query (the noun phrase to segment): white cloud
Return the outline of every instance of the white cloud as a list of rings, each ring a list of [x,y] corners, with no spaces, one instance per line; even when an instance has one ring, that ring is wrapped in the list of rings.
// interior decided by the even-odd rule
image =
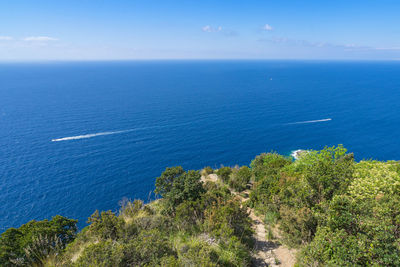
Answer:
[[[27,37],[22,40],[27,41],[36,41],[41,42],[51,41],[55,41],[59,40],[56,38],[45,36],[29,36],[31,37]]]
[[[7,36],[0,36],[0,41],[4,40],[2,41],[8,41],[13,40],[13,37]]]
[[[203,27],[202,26],[202,31],[207,32],[211,32],[211,26],[207,25]]]
[[[268,31],[272,31],[273,29],[273,27],[271,25],[267,24],[265,24],[262,28],[263,30]]]
[[[207,25],[203,27],[202,26],[202,31],[205,32],[218,32],[222,31],[222,27],[220,26],[219,26],[216,28],[209,26],[211,25]]]

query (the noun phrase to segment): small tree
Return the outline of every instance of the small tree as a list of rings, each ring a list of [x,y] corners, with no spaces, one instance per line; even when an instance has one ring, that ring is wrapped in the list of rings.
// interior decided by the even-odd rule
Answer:
[[[167,168],[156,181],[156,186],[155,193],[159,194],[167,200],[169,207],[173,210],[180,204],[185,201],[194,201],[200,198],[201,194],[205,191],[202,184],[201,179],[200,181],[201,176],[199,172],[193,170],[186,172],[183,171],[182,167],[178,166],[180,167]]]
[[[231,176],[232,171],[230,167],[223,167],[217,170],[219,171],[216,172],[218,176],[222,179],[222,181],[226,183],[229,182],[230,174]]]
[[[99,236],[104,239],[110,239],[115,240],[119,237],[119,233],[122,228],[124,221],[120,218],[115,215],[112,211],[103,211],[100,215],[97,209],[88,219],[88,223],[92,223],[91,224],[89,229],[95,234]]]
[[[256,181],[273,176],[277,176],[281,169],[286,166],[292,163],[291,159],[278,154],[274,152],[269,153],[264,153],[257,156],[251,163],[251,168],[255,176]]]
[[[237,191],[241,192],[242,191],[245,189],[251,178],[252,174],[250,169],[246,166],[242,166],[239,170],[233,173],[232,177],[229,182],[229,185]]]
[[[58,215],[49,220],[37,221],[33,220],[25,224],[18,228],[11,228],[2,233],[0,239],[0,266],[14,266],[17,262],[21,265],[36,264],[40,264],[43,259],[45,259],[50,251],[57,252],[65,247],[69,242],[73,241],[76,235],[77,228],[76,224],[78,220],[69,219],[59,215]],[[47,241],[55,239],[58,242],[53,242]]]
[[[155,188],[156,186],[156,188],[154,192],[161,195],[161,196],[165,197],[165,193],[166,194],[171,191],[173,184],[174,180],[181,176],[184,172],[183,168],[180,166],[175,166],[177,167],[166,168],[166,170],[162,173],[160,177],[156,178]]]
[[[209,175],[213,173],[213,169],[209,166],[205,167],[203,170],[203,174],[205,175]]]

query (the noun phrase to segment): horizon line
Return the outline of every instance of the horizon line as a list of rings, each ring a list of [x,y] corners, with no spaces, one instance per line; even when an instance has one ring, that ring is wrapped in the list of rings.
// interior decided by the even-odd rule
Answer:
[[[399,62],[400,58],[390,59],[295,59],[297,58],[289,59],[285,58],[279,59],[274,59],[262,58],[258,59],[252,58],[153,58],[149,58],[147,59],[45,59],[7,60],[0,60],[0,64],[3,63],[41,63],[64,62],[115,62],[150,61],[305,61],[316,62],[320,61],[329,62]]]

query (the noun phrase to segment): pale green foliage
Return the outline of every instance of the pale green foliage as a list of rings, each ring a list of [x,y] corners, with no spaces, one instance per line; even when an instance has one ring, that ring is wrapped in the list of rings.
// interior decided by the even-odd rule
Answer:
[[[351,195],[355,198],[362,199],[372,199],[385,194],[396,194],[400,193],[400,175],[397,171],[399,163],[395,162],[362,161],[356,164],[354,175],[354,179],[355,178],[349,187],[349,191]]]
[[[238,169],[240,170],[234,170],[229,181],[229,186],[233,188],[235,190],[239,192],[240,192],[246,189],[246,187],[250,180],[252,175],[251,171],[247,166],[243,166]]]
[[[250,250],[252,246],[252,234],[251,223],[246,210],[227,188],[218,184],[210,182],[204,186],[200,179],[200,174],[196,171],[184,171],[180,166],[166,169],[156,181],[156,191],[164,197],[146,206],[142,201],[138,200],[131,202],[126,199],[120,202],[121,208],[118,215],[110,211],[100,213],[96,211],[89,219],[90,225],[81,232],[76,240],[68,246],[60,259],[63,266],[198,266],[249,266],[250,260]]]
[[[229,167],[223,167],[219,169],[218,169],[216,173],[222,180],[222,181],[226,183],[229,182],[230,176],[232,172],[232,169]]]
[[[252,161],[250,165],[256,181],[258,181],[262,179],[276,176],[280,172],[283,167],[292,164],[292,159],[285,157],[274,152],[269,153],[264,153],[259,155]]]
[[[246,167],[236,168],[222,167],[216,173],[223,181],[216,183],[209,181],[203,185],[199,171],[184,171],[182,167],[167,168],[156,181],[156,192],[164,198],[145,205],[141,200],[122,201],[119,214],[109,211],[100,213],[96,211],[89,219],[90,224],[75,237],[76,221],[57,216],[51,221],[31,222],[17,229],[11,228],[0,236],[0,266],[30,265],[63,266],[249,266],[253,239],[252,222],[248,215],[248,206],[253,207],[265,218],[268,239],[273,239],[272,228],[276,222],[281,230],[280,241],[298,247],[298,261],[296,266],[400,266],[400,162],[362,161],[356,164],[353,153],[346,154],[346,149],[340,144],[338,147],[326,147],[320,151],[307,151],[296,162],[275,153],[261,154],[252,161],[250,169]],[[239,192],[250,188],[250,201],[244,203],[233,195],[227,185]],[[204,168],[203,176],[214,171],[210,168]]]
[[[75,239],[77,229],[76,225],[77,221],[57,215],[50,220],[37,221],[33,220],[25,224],[18,228],[10,228],[0,235],[0,266],[26,266],[39,265],[50,260],[56,256],[65,246],[67,244]]]
[[[144,205],[143,201],[139,200],[135,200],[132,202],[125,199],[119,203],[121,207],[120,210],[120,215],[122,215],[124,217],[132,217],[136,215],[144,206]]]

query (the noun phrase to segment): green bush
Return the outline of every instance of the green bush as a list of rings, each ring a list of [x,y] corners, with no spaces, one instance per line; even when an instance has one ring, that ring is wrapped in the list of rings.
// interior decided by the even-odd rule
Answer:
[[[361,161],[355,165],[354,177],[356,177],[351,184],[349,190],[352,196],[361,200],[371,199],[375,198],[379,195],[400,195],[400,174],[398,171],[400,163],[396,162],[388,162],[366,161]]]
[[[205,242],[193,242],[186,245],[181,248],[179,252],[179,262],[181,266],[204,266],[211,267],[218,266],[217,261],[218,263],[218,255],[214,249],[210,245]]]
[[[300,259],[304,266],[309,266],[317,262],[329,265],[346,266],[399,266],[400,262],[400,250],[399,246],[400,234],[398,231],[400,224],[400,212],[398,208],[400,205],[400,196],[389,196],[376,200],[364,201],[360,201],[344,195],[345,196],[335,196],[329,205],[327,212],[326,221],[321,222],[324,226],[319,227],[315,236],[311,243],[303,249]]]
[[[88,223],[90,223],[89,229],[94,235],[98,236],[103,239],[109,239],[116,240],[121,236],[121,232],[123,228],[124,222],[122,218],[116,216],[113,212],[109,211],[103,211],[100,215],[97,209],[91,216],[88,220]]]
[[[187,230],[196,226],[203,218],[203,214],[201,208],[201,204],[199,201],[193,202],[195,201],[186,201],[182,203],[176,208],[175,223],[177,228],[181,230],[183,229]]]
[[[91,244],[84,249],[81,255],[74,264],[73,266],[80,267],[91,267],[97,266],[101,267],[118,266],[120,265],[123,255],[118,253],[119,251],[119,245],[109,240],[103,241],[93,244]]]
[[[285,241],[290,245],[295,246],[302,245],[300,244],[310,242],[313,238],[316,231],[317,225],[317,220],[311,209],[304,207],[299,209],[290,207],[283,205],[280,210],[280,228],[283,232]]]
[[[224,167],[215,172],[225,183],[208,182],[203,186],[199,171],[185,171],[180,167],[167,168],[156,180],[155,192],[164,197],[146,205],[140,200],[122,202],[118,216],[111,211],[101,212],[96,211],[89,219],[90,224],[76,236],[76,221],[57,216],[50,221],[32,221],[16,229],[11,227],[0,236],[0,266],[250,266],[251,251],[254,245],[252,223],[247,210],[249,206],[265,217],[267,238],[273,239],[271,226],[276,223],[281,231],[282,241],[299,249],[297,266],[400,266],[400,162],[361,161],[355,164],[353,155],[340,145],[338,147],[327,147],[320,151],[310,151],[294,162],[275,153],[261,154],[252,161],[250,170],[247,166],[233,169]],[[255,181],[250,191],[250,201],[243,203],[237,194],[232,194],[227,185],[239,192],[243,191],[254,177]],[[210,173],[210,168],[204,168],[203,173]]]
[[[156,179],[156,186],[155,193],[160,194],[164,198],[167,203],[169,210],[174,211],[177,206],[185,201],[194,201],[200,198],[204,191],[202,183],[200,179],[201,177],[199,171],[190,171],[186,172],[180,167],[175,167],[171,168],[168,168],[163,172],[161,176]]]
[[[119,213],[124,217],[130,218],[128,217],[133,217],[138,214],[139,211],[143,208],[144,208],[144,204],[143,201],[139,200],[134,200],[133,202],[125,200],[120,203],[121,207]]]
[[[208,166],[203,169],[205,175],[209,175],[213,173],[214,172],[212,168]]]
[[[247,244],[250,248],[253,244],[253,239],[252,237],[253,231],[251,227],[251,220],[248,216],[246,207],[242,207],[240,200],[235,199],[231,199],[225,203],[216,207],[210,206],[205,212],[205,219],[203,227],[204,227],[205,231],[218,238],[225,239],[229,239],[233,235],[242,240],[244,244]]]
[[[308,164],[303,171],[303,175],[307,185],[307,189],[310,190],[306,200],[309,207],[311,207],[325,200],[329,200],[337,193],[345,192],[350,184],[353,178],[354,162],[352,154],[346,155],[346,149],[339,145],[337,148],[333,147],[327,147],[324,149],[315,153],[309,153],[300,159],[303,160]]]
[[[366,259],[362,256],[365,251],[365,236],[350,236],[342,229],[333,232],[326,228],[323,227],[318,229],[316,236],[312,242],[302,250],[298,262],[300,266],[368,266]]]
[[[34,264],[39,264],[52,252],[56,253],[65,247],[65,245],[74,240],[76,236],[77,227],[76,226],[77,220],[69,219],[58,215],[49,220],[37,221],[33,220],[25,224],[18,228],[11,228],[2,233],[0,239],[0,266],[13,266],[17,263],[21,265]]]
[[[229,167],[223,167],[219,169],[218,169],[216,173],[221,179],[224,183],[228,183],[229,181],[230,176],[232,172],[232,169]]]
[[[250,181],[252,174],[250,169],[246,166],[242,166],[239,170],[233,172],[231,176],[232,176],[230,180],[229,181],[229,186],[236,190],[236,191],[240,192],[246,189],[247,185]]]
[[[282,156],[274,152],[270,153],[264,153],[259,155],[252,161],[250,165],[255,177],[255,180],[258,181],[266,177],[278,175],[281,169],[286,166],[291,164],[292,160],[288,157]]]
[[[176,257],[176,253],[171,249],[171,245],[165,235],[157,229],[153,229],[148,231],[141,231],[137,238],[132,239],[129,243],[121,245],[116,253],[122,255],[120,258],[121,263],[120,266],[155,266],[160,265],[162,258],[171,256]]]

